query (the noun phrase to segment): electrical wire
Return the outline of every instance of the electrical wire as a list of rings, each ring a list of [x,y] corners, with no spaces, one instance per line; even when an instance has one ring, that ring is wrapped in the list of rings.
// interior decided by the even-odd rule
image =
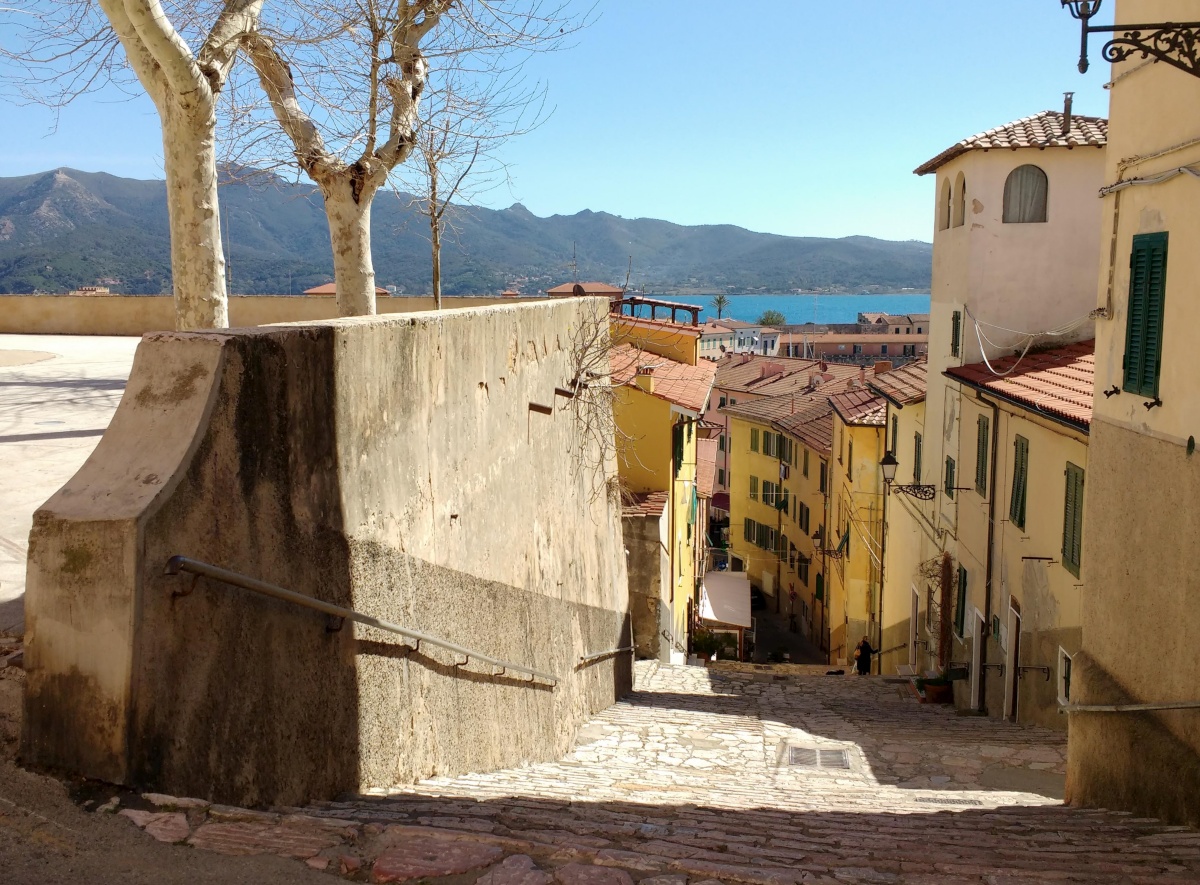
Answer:
[[[1063,337],[1079,328],[1092,318],[1091,313],[1071,321],[1059,328],[1037,332],[1024,332],[985,322],[977,318],[970,309],[964,306],[967,316],[971,320],[985,365],[990,373],[997,377],[1005,377],[1013,373],[1021,363],[1038,338],[1047,337]],[[1010,350],[1022,346],[1021,352],[1014,364],[1004,371],[999,371],[992,364],[987,355],[984,342],[998,350]],[[1017,341],[1007,345],[1001,345],[991,340],[983,331],[983,325],[1019,336]]]

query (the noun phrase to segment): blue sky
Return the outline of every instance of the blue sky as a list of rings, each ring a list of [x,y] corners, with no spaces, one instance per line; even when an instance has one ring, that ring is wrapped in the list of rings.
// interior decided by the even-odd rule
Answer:
[[[1093,39],[1090,74],[1077,74],[1078,24],[1055,0],[740,0],[598,0],[595,23],[578,35],[571,48],[532,60],[527,73],[547,85],[554,113],[542,127],[506,147],[513,185],[490,191],[481,202],[499,208],[520,200],[536,215],[571,214],[585,209],[692,224],[729,223],[760,231],[807,236],[869,235],[891,239],[931,239],[933,181],[911,175],[916,166],[965,136],[1041,110],[1062,108],[1062,91],[1074,90],[1076,113],[1105,115],[1107,66],[1099,58],[1100,40]],[[144,97],[131,101],[101,93],[66,107],[56,123],[48,110],[0,103],[0,176],[22,175],[62,166],[142,178],[161,177],[161,137],[153,107]]]

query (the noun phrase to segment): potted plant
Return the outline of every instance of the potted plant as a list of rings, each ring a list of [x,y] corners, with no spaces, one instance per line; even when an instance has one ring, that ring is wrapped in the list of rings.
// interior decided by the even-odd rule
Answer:
[[[918,691],[924,703],[953,703],[953,692],[952,681],[944,674],[943,674],[935,677],[916,678],[915,683]]]

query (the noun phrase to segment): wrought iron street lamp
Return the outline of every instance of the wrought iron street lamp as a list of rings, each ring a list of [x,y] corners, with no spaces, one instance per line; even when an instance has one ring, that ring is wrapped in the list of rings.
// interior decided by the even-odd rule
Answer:
[[[933,500],[936,496],[936,486],[932,485],[913,484],[909,485],[893,485],[899,463],[891,451],[885,453],[880,463],[886,489],[913,497],[917,499],[926,501]]]
[[[1081,73],[1088,71],[1087,47],[1089,34],[1102,33],[1116,35],[1102,47],[1102,57],[1110,62],[1123,61],[1136,53],[1164,62],[1200,78],[1200,22],[1136,24],[1116,24],[1112,26],[1092,26],[1089,22],[1100,10],[1103,0],[1060,0],[1062,6],[1067,8],[1072,16],[1081,22],[1081,50],[1078,68]]]

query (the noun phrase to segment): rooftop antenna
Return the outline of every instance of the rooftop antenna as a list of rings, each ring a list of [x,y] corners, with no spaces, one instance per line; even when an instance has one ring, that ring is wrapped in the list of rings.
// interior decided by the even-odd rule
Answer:
[[[577,284],[579,280],[576,252],[576,244],[573,240],[572,247],[572,265],[574,281]]]
[[[630,254],[629,259],[629,263],[627,269],[627,274],[626,278],[625,283],[622,287],[622,294],[624,295],[628,287],[631,273],[632,261],[632,257]]]
[[[1061,135],[1066,138],[1069,134],[1072,122],[1072,116],[1073,92],[1064,92],[1064,106],[1062,128]]]

